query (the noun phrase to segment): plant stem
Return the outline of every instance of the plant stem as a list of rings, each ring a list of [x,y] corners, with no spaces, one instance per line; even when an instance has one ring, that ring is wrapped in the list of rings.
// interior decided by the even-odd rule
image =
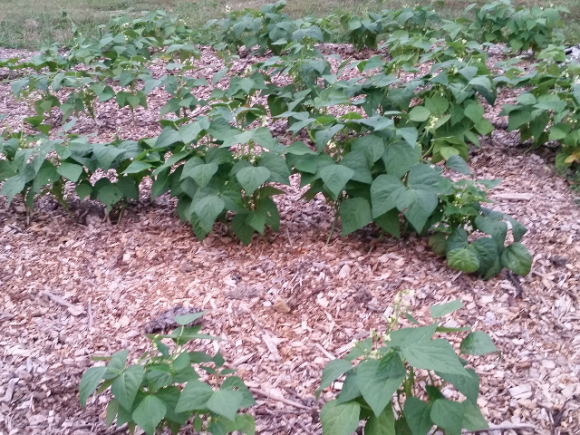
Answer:
[[[335,202],[335,211],[333,225],[332,225],[330,233],[327,240],[326,245],[329,245],[331,238],[332,237],[336,227],[338,219],[339,201]]]

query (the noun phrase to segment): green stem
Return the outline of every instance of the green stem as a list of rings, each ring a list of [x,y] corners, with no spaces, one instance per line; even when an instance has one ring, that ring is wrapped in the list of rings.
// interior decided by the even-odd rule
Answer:
[[[338,218],[339,203],[338,200],[335,203],[335,211],[333,225],[332,225],[330,233],[327,240],[326,245],[329,245],[331,238],[333,235],[337,224]]]

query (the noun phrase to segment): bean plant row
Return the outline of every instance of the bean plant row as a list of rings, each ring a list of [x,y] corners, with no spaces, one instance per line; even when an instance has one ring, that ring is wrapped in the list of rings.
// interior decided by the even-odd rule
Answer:
[[[114,17],[96,38],[74,32],[74,43],[65,49],[51,45],[26,62],[16,58],[0,60],[0,68],[7,68],[13,96],[28,103],[35,114],[23,119],[28,128],[13,130],[5,122],[0,141],[0,193],[10,202],[19,195],[30,212],[38,195],[50,194],[67,210],[71,183],[80,198],[102,201],[108,214],[115,208],[122,212],[130,201],[138,200],[142,180],[150,178],[152,199],[168,193],[177,200],[177,214],[188,223],[201,241],[211,232],[217,220],[228,225],[246,246],[255,234],[280,228],[280,215],[274,197],[283,194],[292,174],[299,174],[306,202],[321,194],[335,210],[333,233],[340,218],[342,237],[371,224],[383,234],[399,237],[408,232],[427,237],[434,252],[446,257],[449,267],[490,279],[505,267],[522,276],[530,273],[531,257],[521,241],[527,229],[515,219],[492,209],[486,193],[501,181],[476,179],[467,165],[470,147],[480,147],[480,137],[490,135],[494,128],[485,116],[485,106],[494,106],[499,87],[525,88],[514,106],[505,106],[502,113],[509,116],[509,130],[517,130],[536,145],[562,141],[556,168],[569,172],[580,159],[579,88],[577,82],[580,65],[566,62],[559,31],[561,8],[515,8],[507,1],[498,1],[477,9],[468,8],[465,17],[447,21],[426,7],[407,8],[359,17],[349,15],[293,19],[283,12],[284,2],[229,14],[225,19],[209,21],[204,29],[193,29],[164,11],[153,11],[137,19]],[[139,107],[147,108],[149,96],[154,89],[165,91],[169,100],[160,110],[160,136],[95,144],[92,138],[71,133],[76,118],[82,115],[93,119],[98,133],[98,116],[104,102],[110,101],[133,112]],[[225,67],[211,77],[194,79],[187,72],[196,70],[201,44],[210,44],[223,59]],[[320,43],[343,40],[358,49],[366,47],[379,50],[367,60],[342,59],[338,54],[322,55]],[[489,47],[501,43],[509,58],[490,70],[486,64]],[[240,73],[231,73],[231,66],[240,55],[269,54]],[[267,126],[283,119],[292,144],[283,145]],[[165,61],[166,75],[153,76],[151,64]],[[532,68],[522,69],[520,52],[532,59]],[[200,98],[203,87],[213,87],[208,97]],[[277,83],[277,77],[289,77],[284,86]],[[62,118],[62,128],[52,128]],[[431,65],[427,72],[418,65]],[[228,83],[224,90],[214,85]]]

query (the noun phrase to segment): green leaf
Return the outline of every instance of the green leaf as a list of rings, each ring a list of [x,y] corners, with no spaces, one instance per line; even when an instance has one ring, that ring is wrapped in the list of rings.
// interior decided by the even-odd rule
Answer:
[[[83,166],[71,163],[63,162],[57,169],[58,174],[69,180],[76,183],[83,172]]]
[[[333,196],[336,199],[339,195],[347,183],[354,175],[354,171],[346,166],[336,165],[329,165],[319,170],[319,174],[324,183],[325,186]]]
[[[174,317],[174,321],[179,325],[184,326],[198,319],[208,312],[206,311],[201,311],[201,312],[184,315],[179,315]]]
[[[400,238],[400,229],[399,212],[397,209],[393,209],[375,218],[374,217],[374,222],[384,231],[388,233],[397,238]]]
[[[427,435],[433,426],[430,415],[431,411],[431,407],[429,403],[414,397],[408,397],[405,402],[404,409],[404,415],[408,425],[413,435]]]
[[[527,275],[531,272],[532,260],[531,256],[525,247],[520,242],[515,242],[507,247],[501,254],[501,264],[517,274],[523,276]]]
[[[405,217],[413,226],[418,233],[422,232],[427,221],[433,212],[437,207],[439,203],[438,195],[433,189],[428,186],[416,185],[418,186],[411,186],[400,194],[397,200],[397,208],[404,213]]]
[[[232,421],[235,421],[236,414],[242,402],[243,396],[239,391],[235,391],[228,389],[222,389],[214,392],[207,402],[207,409]]]
[[[107,366],[107,374],[102,378],[107,379],[113,379],[122,374],[125,369],[128,354],[128,350],[122,350],[114,353],[111,357]]]
[[[430,341],[434,334],[437,328],[437,324],[433,324],[421,327],[405,328],[393,331],[390,335],[391,339],[389,344],[394,347],[399,347],[401,350],[415,345],[419,343]]]
[[[466,175],[472,175],[472,172],[468,166],[463,158],[458,155],[453,155],[446,159],[446,164],[447,168],[454,170],[459,173]]]
[[[93,367],[86,370],[83,374],[80,385],[79,393],[81,406],[85,407],[87,398],[96,390],[107,370],[107,367]]]
[[[190,380],[185,386],[181,393],[179,400],[175,408],[175,413],[180,413],[195,410],[200,410],[207,409],[207,403],[214,393],[213,389],[205,383],[197,380]]]
[[[364,435],[395,435],[395,417],[391,406],[387,406],[379,416],[371,415],[367,421],[364,430]]]
[[[372,215],[374,219],[396,208],[398,198],[405,190],[403,183],[396,177],[392,175],[387,175],[383,174],[378,176],[373,182],[371,186]]]
[[[449,106],[449,101],[445,98],[437,95],[430,98],[425,98],[425,106],[430,112],[432,114],[437,117],[441,117],[448,110]]]
[[[460,352],[463,354],[476,355],[478,356],[487,354],[497,352],[499,351],[491,339],[486,333],[480,331],[472,332],[465,337],[461,343],[460,348]]]
[[[269,179],[271,175],[271,171],[264,167],[258,167],[252,166],[250,167],[246,167],[240,170],[236,173],[236,177],[239,182],[244,189],[247,195],[252,195],[254,191]]]
[[[484,112],[484,108],[478,103],[474,102],[474,103],[468,105],[465,110],[465,116],[471,120],[475,123],[477,123],[482,119]]]
[[[248,213],[240,213],[235,215],[232,221],[232,226],[234,231],[237,236],[246,246],[250,244],[253,235],[255,231],[253,227],[246,223],[246,218],[248,217]]]
[[[473,369],[466,369],[469,375],[470,376],[463,376],[441,372],[436,372],[437,375],[447,382],[451,383],[457,391],[458,391],[467,397],[466,398],[474,404],[476,404],[479,392],[479,378]]]
[[[205,164],[201,164],[193,167],[191,171],[189,171],[187,175],[192,177],[198,185],[200,189],[201,188],[205,187],[211,180],[214,174],[218,171],[219,167],[216,163],[209,163]]]
[[[405,370],[398,353],[393,353],[395,359],[392,364],[395,367],[391,371],[381,368],[381,362],[377,360],[367,360],[360,363],[357,367],[357,378],[358,386],[364,399],[374,412],[375,416],[379,416],[391,400],[393,395],[405,377]]]
[[[450,268],[468,273],[476,272],[480,266],[479,260],[476,254],[472,250],[465,248],[461,248],[459,249],[455,249],[447,253],[447,263]]]
[[[402,353],[412,367],[428,370],[443,371],[449,373],[468,376],[468,374],[461,364],[450,343],[443,339],[436,339],[418,343],[402,349]]]
[[[321,383],[320,387],[316,391],[316,396],[318,399],[320,392],[329,386],[337,379],[342,375],[348,371],[352,369],[350,362],[343,359],[336,359],[331,361],[327,364],[323,370],[322,376]]]
[[[123,193],[113,184],[109,183],[109,184],[100,185],[97,191],[97,198],[110,209],[113,205],[120,201],[123,197]]]
[[[345,403],[355,399],[361,396],[360,390],[358,386],[357,375],[355,371],[351,371],[347,373],[346,378],[341,391],[337,399],[337,404]]]
[[[409,171],[412,167],[418,163],[421,158],[421,149],[417,146],[412,146],[404,142],[396,142],[386,146],[383,158],[387,174],[392,175],[395,177],[400,178]]]
[[[153,166],[149,163],[138,160],[135,160],[131,162],[131,163],[123,172],[123,173],[128,174],[133,174],[141,172],[149,169]]]
[[[438,232],[430,237],[428,243],[431,248],[436,255],[442,256],[446,254],[446,237],[445,233]]]
[[[190,418],[192,412],[176,413],[175,410],[176,406],[179,400],[181,393],[180,389],[174,386],[170,386],[162,389],[156,392],[155,397],[162,401],[166,407],[166,414],[164,418],[172,422],[178,423],[180,425],[184,425],[186,421]]]
[[[312,150],[306,145],[301,141],[297,141],[285,148],[285,153],[288,154],[299,155],[297,156],[306,155],[316,155],[316,152]]]
[[[426,107],[420,106],[415,106],[409,113],[409,119],[414,122],[422,122],[427,121],[431,115],[431,112]]]
[[[479,267],[477,271],[480,276],[486,277],[496,269],[496,265],[499,264],[499,254],[497,245],[493,239],[488,237],[482,237],[473,242],[469,247],[470,250],[474,251],[478,258],[479,262]]]
[[[132,417],[136,424],[142,428],[148,435],[153,435],[157,426],[164,417],[167,411],[164,403],[156,397],[152,395],[147,395],[139,404],[132,414]]]
[[[170,367],[166,365],[149,366],[146,372],[147,383],[150,389],[150,391],[154,392],[160,389],[173,383],[173,377],[170,372]]]
[[[339,211],[342,225],[342,237],[343,237],[357,230],[362,228],[372,222],[371,207],[368,201],[363,198],[350,198],[341,203]]]
[[[462,426],[469,431],[478,431],[483,429],[487,429],[489,426],[476,403],[472,401],[463,401],[465,413]]]
[[[4,181],[2,188],[0,191],[0,195],[6,196],[9,205],[15,196],[23,191],[26,185],[26,179],[23,175],[19,175],[10,178]]]
[[[461,435],[461,430],[465,412],[465,408],[463,403],[456,402],[444,399],[437,399],[433,404],[431,410],[431,419],[436,425],[445,430],[445,433],[451,435]]]
[[[445,316],[458,310],[462,308],[463,306],[460,298],[455,300],[447,303],[435,305],[431,306],[430,309],[431,317],[435,319],[441,317]]]
[[[127,368],[115,381],[112,385],[111,390],[113,394],[123,408],[127,410],[133,409],[133,403],[139,389],[144,376],[144,370],[142,366],[138,365],[132,365]]]
[[[242,394],[242,401],[240,404],[240,408],[247,408],[252,406],[256,404],[256,403],[250,391],[244,383],[242,379],[236,376],[230,376],[224,380],[220,389],[232,388]]]
[[[108,404],[106,410],[106,427],[109,427],[117,416],[119,411],[119,404],[117,400],[115,399],[111,399],[111,400]]]
[[[181,141],[180,133],[171,127],[167,127],[162,130],[155,143],[155,148],[165,148],[173,144]]]
[[[359,424],[360,408],[360,403],[353,401],[341,404],[337,404],[335,399],[326,403],[320,413],[320,418],[323,430],[323,435],[350,435],[355,432]]]

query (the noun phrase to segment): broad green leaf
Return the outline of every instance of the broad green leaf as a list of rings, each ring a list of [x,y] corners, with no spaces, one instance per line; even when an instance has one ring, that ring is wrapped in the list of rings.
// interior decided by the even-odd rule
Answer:
[[[391,400],[393,395],[405,377],[404,366],[401,373],[394,372],[391,377],[387,371],[379,371],[380,361],[376,360],[368,360],[360,363],[357,367],[357,380],[359,389],[363,397],[374,412],[375,416],[379,416]]]
[[[108,209],[109,209],[123,198],[123,193],[113,184],[110,183],[99,186],[96,196],[102,203],[106,205]]]
[[[106,427],[109,427],[113,422],[115,418],[116,418],[119,411],[119,404],[117,400],[115,399],[111,399],[107,406],[106,411]]]
[[[457,227],[448,237],[446,243],[446,252],[448,253],[452,251],[452,250],[464,248],[467,246],[468,240],[468,236],[465,230],[461,227]]]
[[[390,333],[391,340],[389,343],[390,346],[397,347],[404,349],[419,343],[430,341],[434,334],[437,328],[437,324],[427,325],[429,326],[406,328],[396,330]]]
[[[190,380],[185,386],[181,393],[175,409],[175,413],[180,413],[195,410],[200,410],[207,409],[207,402],[214,393],[213,389],[206,383],[196,380]]]
[[[415,106],[409,113],[409,119],[414,122],[424,122],[428,120],[431,115],[431,112],[426,107],[420,106]]]
[[[107,374],[102,378],[107,379],[111,379],[115,378],[121,374],[125,369],[128,354],[128,350],[122,350],[114,353],[111,357],[107,366]]]
[[[444,399],[436,399],[432,406],[430,415],[433,422],[438,426],[444,430],[446,434],[453,435],[461,435],[462,424],[464,419],[465,409],[464,404]]]
[[[153,395],[147,395],[139,404],[133,412],[132,417],[136,424],[142,428],[148,435],[153,435],[157,426],[165,416],[167,410],[164,403],[159,399]]]
[[[531,272],[532,260],[531,256],[525,247],[520,242],[515,242],[507,247],[501,254],[501,264],[517,274],[523,276],[527,275]]]
[[[372,222],[371,207],[367,200],[363,198],[350,198],[341,203],[339,211],[341,219],[342,229],[342,237],[343,237],[357,230],[362,228]]]
[[[354,171],[347,167],[339,165],[329,165],[319,170],[319,174],[325,185],[334,198],[337,198],[347,183],[354,175]]]
[[[374,222],[384,231],[388,233],[397,238],[400,238],[400,229],[399,212],[396,208],[389,211],[375,218],[374,217]]]
[[[435,305],[431,306],[430,309],[431,317],[435,319],[441,317],[445,316],[458,310],[462,308],[463,306],[460,298],[455,300],[447,303]]]
[[[494,271],[496,267],[496,264],[499,264],[499,253],[497,245],[494,240],[488,237],[482,237],[473,242],[469,247],[469,249],[476,253],[479,263],[479,267],[477,271],[480,276],[487,276],[490,271]]]
[[[430,98],[425,98],[425,106],[430,112],[432,114],[437,117],[441,117],[448,110],[449,106],[449,101],[445,98],[437,95]]]
[[[480,265],[478,257],[472,250],[465,248],[461,248],[459,249],[455,249],[447,253],[447,263],[450,268],[468,273],[472,273],[477,271],[479,269]]]
[[[395,435],[395,417],[393,411],[392,406],[387,406],[379,416],[371,415],[367,421],[364,428],[364,435]]]
[[[316,155],[316,152],[311,149],[307,146],[301,141],[297,141],[285,148],[285,153],[287,154],[300,155],[298,156],[305,155]]]
[[[156,397],[163,402],[166,408],[166,414],[164,418],[168,420],[179,424],[184,425],[186,421],[190,418],[191,412],[176,413],[175,409],[180,397],[181,393],[180,389],[174,386],[170,386],[159,390],[155,393],[155,397]]]
[[[228,419],[234,421],[238,410],[242,402],[243,397],[240,392],[228,389],[222,389],[214,392],[207,402],[207,408],[211,411]]]
[[[475,123],[477,123],[482,119],[484,112],[484,110],[482,106],[478,103],[474,102],[474,103],[468,105],[465,109],[465,116],[471,120]]]
[[[352,435],[356,430],[359,424],[360,408],[360,403],[353,401],[341,404],[337,404],[335,399],[326,403],[320,413],[320,418],[323,430],[323,435]]]
[[[384,139],[380,137],[373,134],[361,136],[356,139],[352,144],[352,150],[359,150],[364,152],[370,164],[374,163],[382,157],[385,151]]]
[[[154,392],[173,383],[174,379],[171,373],[171,367],[167,364],[156,364],[148,367],[145,375],[149,391]]]
[[[56,169],[58,173],[65,178],[73,182],[78,182],[79,178],[83,172],[83,166],[72,163],[64,162]]]
[[[165,148],[170,146],[176,143],[181,141],[181,137],[178,131],[170,127],[167,127],[162,130],[155,143],[155,148]]]
[[[111,390],[113,394],[123,408],[127,410],[133,409],[133,403],[134,401],[144,376],[144,370],[142,366],[138,365],[132,365],[127,368],[115,381],[112,385]]]
[[[80,385],[79,393],[81,406],[84,407],[87,399],[97,388],[107,370],[107,367],[93,367],[86,370],[83,374]]]
[[[194,179],[200,189],[205,187],[211,180],[214,174],[218,171],[219,167],[216,163],[209,163],[205,164],[201,164],[194,167],[192,169],[187,175],[190,176]]]
[[[343,359],[336,359],[331,361],[327,364],[323,370],[322,376],[321,383],[320,387],[316,391],[316,397],[320,396],[320,392],[329,386],[337,379],[352,368],[350,362]]]
[[[264,167],[260,167],[250,166],[242,169],[236,173],[236,177],[240,184],[244,189],[247,195],[252,195],[254,191],[269,179],[271,175],[271,171]]]
[[[431,407],[429,403],[414,397],[409,397],[405,399],[404,411],[404,415],[408,425],[413,435],[427,435],[433,426],[430,415],[431,411]]]
[[[461,392],[472,403],[476,404],[479,393],[479,378],[473,369],[466,369],[469,375],[470,376],[463,376],[441,372],[436,372],[437,375],[447,382],[451,383],[457,391]]]
[[[383,158],[387,174],[400,178],[410,170],[421,158],[421,149],[417,146],[412,146],[404,142],[396,142],[386,146]]]
[[[254,228],[246,223],[247,213],[239,213],[234,216],[232,222],[232,226],[234,231],[236,235],[246,246],[250,244],[253,235],[255,231]]]
[[[486,333],[479,331],[474,331],[469,334],[465,337],[461,343],[460,347],[460,351],[462,354],[477,355],[483,355],[499,351],[491,339]]]
[[[468,374],[461,364],[450,343],[443,339],[435,339],[429,341],[421,342],[411,346],[402,349],[402,353],[412,367],[428,370],[443,371],[449,373],[468,376]]]
[[[466,175],[472,175],[472,171],[471,171],[463,158],[458,155],[453,155],[446,159],[446,164],[447,168],[454,170],[459,173]]]
[[[344,403],[355,399],[361,396],[360,390],[358,386],[357,375],[355,371],[351,371],[347,373],[346,378],[340,393],[337,399],[337,404]]]
[[[128,174],[133,174],[141,172],[149,169],[153,166],[149,163],[138,160],[135,160],[131,162],[131,163],[123,172],[123,173]]]
[[[518,221],[510,216],[506,215],[503,217],[508,221],[510,222],[513,236],[515,242],[520,242],[520,241],[527,231],[527,228],[522,224]]]
[[[489,426],[476,403],[472,401],[464,401],[464,417],[462,426],[469,431],[479,431],[488,428]]]
[[[26,185],[26,178],[22,175],[18,175],[13,177],[9,178],[4,182],[1,190],[0,191],[0,195],[6,196],[9,205],[15,196],[23,191]]]
[[[403,183],[396,176],[383,174],[378,176],[373,182],[371,186],[372,216],[376,218],[388,212],[396,207],[398,198],[405,190]]]
[[[429,186],[416,185],[410,186],[397,197],[397,208],[404,213],[405,218],[411,223],[417,232],[421,232],[430,216],[437,207],[439,203],[438,194]]]
[[[228,388],[233,389],[237,391],[242,394],[242,401],[240,404],[240,408],[247,408],[252,406],[256,404],[256,403],[250,391],[244,383],[242,379],[236,376],[228,376],[224,381],[219,389],[224,389]]]
[[[428,243],[434,253],[440,256],[444,256],[446,253],[446,237],[445,233],[438,232],[430,237]]]
[[[198,319],[208,312],[206,311],[201,311],[201,312],[184,315],[179,315],[174,317],[174,321],[179,325],[185,326],[194,321]]]

